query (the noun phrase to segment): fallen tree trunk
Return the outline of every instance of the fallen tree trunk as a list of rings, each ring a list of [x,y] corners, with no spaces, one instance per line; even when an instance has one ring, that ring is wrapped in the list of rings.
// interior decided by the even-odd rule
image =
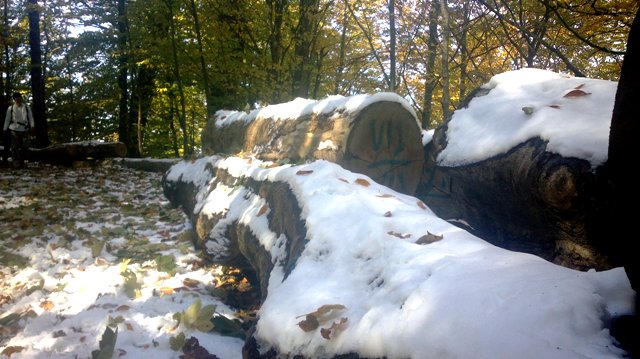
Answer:
[[[263,216],[270,234],[282,242],[285,255],[278,261],[287,274],[292,270],[298,257],[303,249],[306,238],[306,230],[297,201],[287,184],[282,182],[260,181],[244,176],[234,177],[225,167],[217,167],[222,158],[202,158],[192,165],[185,163],[178,164],[165,174],[162,181],[164,193],[173,205],[182,207],[189,217],[194,226],[197,237],[197,246],[203,249],[209,258],[216,263],[238,267],[255,278],[261,292],[262,300],[266,298],[270,274],[274,264],[274,260],[263,244],[264,239],[257,237],[261,231],[248,227],[237,214],[247,212],[259,217]],[[218,212],[213,212],[204,208],[204,200],[217,190],[224,191],[230,188],[235,188],[242,193],[233,204],[235,210],[229,211],[231,204],[220,203],[221,206],[229,206]],[[188,172],[194,169],[200,171],[198,181],[193,182]],[[190,179],[183,179],[184,174]],[[220,200],[225,201],[224,195]],[[256,201],[261,203],[258,207]]]
[[[29,159],[31,160],[58,165],[70,165],[77,161],[84,161],[89,160],[122,157],[126,156],[126,146],[121,142],[106,142],[85,141],[81,142],[76,142],[53,145],[42,149],[30,149],[29,154]]]
[[[260,159],[288,163],[296,163],[307,160],[322,159],[337,163],[346,169],[368,175],[378,182],[406,194],[414,194],[422,171],[423,155],[420,129],[413,109],[399,95],[388,93],[348,97],[333,97],[320,101],[298,99],[289,103],[274,105],[248,113],[236,111],[218,111],[215,118],[208,122],[202,134],[202,145],[204,154],[242,154],[254,156]]]
[[[554,265],[537,257],[499,249],[438,218],[419,200],[374,183],[367,176],[347,171],[327,161],[316,161],[302,166],[267,168],[267,164],[249,159],[212,157],[177,163],[163,177],[163,189],[172,204],[182,206],[192,220],[204,254],[214,262],[239,264],[252,270],[263,295],[254,328],[243,349],[244,358],[271,358],[286,356],[299,358],[424,357],[503,357],[522,357],[534,350],[543,357],[568,356],[601,342],[598,354],[607,353],[613,345],[598,316],[610,305],[612,291],[616,293],[615,302],[620,303],[633,296],[622,271],[580,273]],[[593,328],[576,330],[566,317],[595,318]],[[521,341],[516,346],[488,345],[498,337],[509,342],[509,334]],[[461,328],[467,328],[465,344],[442,338],[455,338]],[[557,335],[559,328],[575,334],[575,339]],[[499,333],[485,330],[488,325],[499,329]],[[537,335],[521,335],[531,332],[533,327]]]
[[[599,225],[603,209],[602,180],[590,160],[562,154],[550,145],[551,140],[533,136],[487,158],[471,159],[457,155],[463,149],[487,147],[488,139],[497,132],[483,130],[507,117],[513,118],[502,127],[514,126],[516,135],[551,118],[557,120],[548,122],[543,133],[557,133],[555,126],[566,128],[571,116],[588,121],[597,116],[591,112],[580,114],[580,105],[596,96],[606,96],[612,87],[611,83],[599,80],[562,78],[540,71],[539,77],[550,77],[551,81],[544,83],[548,92],[563,85],[567,88],[542,106],[531,106],[527,104],[546,101],[530,97],[536,90],[526,86],[544,86],[537,83],[522,85],[523,89],[506,91],[493,88],[493,82],[473,93],[453,116],[436,129],[433,139],[425,148],[425,163],[423,176],[417,195],[441,218],[457,220],[466,229],[486,240],[503,248],[535,254],[552,262],[575,269],[586,270],[593,268],[600,270],[611,268],[606,229]],[[588,133],[579,131],[562,134],[566,137],[581,138],[602,132],[593,129]],[[606,129],[610,112],[605,107],[602,111],[604,124],[598,122],[591,127]],[[462,126],[451,122],[463,118],[473,120]],[[592,151],[597,158],[598,152],[595,148],[601,141],[594,138]],[[482,106],[492,109],[473,117]],[[499,110],[485,103],[501,104]],[[491,146],[498,147],[498,140],[493,139]],[[459,163],[448,159],[454,156]],[[470,126],[475,132],[466,132]]]

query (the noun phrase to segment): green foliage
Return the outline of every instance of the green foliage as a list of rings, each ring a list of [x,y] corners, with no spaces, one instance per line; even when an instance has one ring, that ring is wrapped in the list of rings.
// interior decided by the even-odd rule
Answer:
[[[211,321],[216,309],[216,305],[209,305],[202,307],[202,302],[198,297],[192,305],[191,305],[183,312],[174,313],[173,318],[178,321],[178,326],[181,322],[187,329],[198,330],[204,332],[208,332],[212,330],[214,326]]]
[[[170,346],[172,350],[176,351],[180,351],[183,347],[186,341],[186,338],[184,332],[180,332],[177,336],[171,336],[169,339]]]
[[[44,44],[49,136],[53,143],[83,140],[118,140],[118,105],[122,95],[117,83],[120,56],[126,55],[128,61],[127,104],[126,120],[139,144],[143,156],[166,157],[184,156],[183,143],[189,152],[198,149],[200,133],[212,110],[246,108],[291,100],[300,94],[301,82],[308,86],[305,97],[322,98],[329,94],[347,95],[387,90],[384,78],[389,76],[389,20],[386,0],[296,2],[291,0],[265,1],[231,1],[217,0],[189,2],[141,0],[126,2],[127,48],[122,52],[117,45],[117,1],[94,7],[92,2],[72,2],[53,0],[40,10],[47,39]],[[617,80],[630,24],[639,5],[633,0],[591,3],[520,1],[487,2],[447,1],[449,26],[444,26],[441,14],[428,2],[410,1],[396,2],[397,63],[398,93],[411,101],[420,116],[433,110],[433,124],[440,120],[442,109],[425,102],[424,94],[433,85],[432,103],[443,102],[443,85],[449,84],[452,107],[456,107],[470,91],[497,73],[532,66],[563,72],[579,71],[590,77]],[[6,31],[2,39],[9,52],[0,64],[4,78],[14,80],[9,86],[23,91],[29,89],[28,25],[18,7],[8,6]],[[431,51],[440,59],[444,50],[449,61],[444,68],[439,60],[433,69],[425,67]],[[437,15],[434,29],[435,49],[429,48],[429,17]],[[450,47],[444,48],[439,44],[444,31],[450,31]],[[78,34],[73,23],[82,23],[88,27]],[[172,42],[172,28],[176,46],[175,57]]]
[[[111,359],[113,355],[117,338],[118,328],[116,327],[115,331],[110,328],[112,327],[108,326],[105,330],[99,343],[99,350],[92,350],[92,359]]]
[[[164,272],[170,275],[174,275],[176,273],[177,267],[174,255],[161,255],[156,257],[155,261],[157,265],[157,271]]]

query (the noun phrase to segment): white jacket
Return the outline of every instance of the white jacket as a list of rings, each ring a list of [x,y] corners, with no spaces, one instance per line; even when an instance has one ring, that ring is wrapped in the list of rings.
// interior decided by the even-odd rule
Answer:
[[[31,111],[27,104],[23,103],[20,107],[15,104],[11,105],[7,110],[3,128],[4,132],[8,129],[14,131],[26,131],[34,127],[34,122]]]

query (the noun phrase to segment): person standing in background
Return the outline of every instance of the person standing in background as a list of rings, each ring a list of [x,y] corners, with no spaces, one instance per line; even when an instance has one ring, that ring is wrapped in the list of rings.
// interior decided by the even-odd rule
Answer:
[[[3,128],[3,131],[10,131],[11,141],[11,150],[14,167],[24,167],[24,162],[28,145],[28,140],[29,132],[34,130],[34,122],[31,110],[27,104],[23,100],[21,92],[15,92],[12,97],[14,100],[14,104],[10,106],[7,110]]]

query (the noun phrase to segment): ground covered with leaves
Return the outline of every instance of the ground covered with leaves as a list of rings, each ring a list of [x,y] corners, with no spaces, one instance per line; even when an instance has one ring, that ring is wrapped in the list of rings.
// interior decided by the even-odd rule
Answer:
[[[30,164],[24,169],[0,168],[0,354],[9,357],[101,358],[113,353],[120,357],[191,358],[201,357],[240,358],[246,320],[251,319],[250,312],[237,310],[222,303],[218,298],[229,293],[230,282],[234,291],[248,290],[238,272],[205,263],[193,247],[190,224],[181,210],[170,207],[161,191],[161,174],[132,170],[113,164],[87,168],[69,168]]]

